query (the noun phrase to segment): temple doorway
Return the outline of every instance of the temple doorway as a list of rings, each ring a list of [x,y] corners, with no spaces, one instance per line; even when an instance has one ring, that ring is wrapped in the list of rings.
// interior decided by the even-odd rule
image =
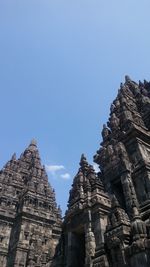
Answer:
[[[74,267],[84,267],[85,265],[85,234],[83,233],[76,233],[74,234],[75,240],[75,257],[76,261],[75,259],[76,265],[75,263]]]

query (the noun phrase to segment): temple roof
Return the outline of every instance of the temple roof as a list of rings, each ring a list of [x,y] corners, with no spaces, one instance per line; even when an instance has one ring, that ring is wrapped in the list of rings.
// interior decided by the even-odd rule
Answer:
[[[82,154],[81,157],[79,164],[80,166],[76,175],[74,178],[71,190],[70,191],[70,195],[68,203],[69,203],[69,207],[79,200],[79,203],[81,199],[85,198],[88,192],[92,192],[95,188],[99,188],[103,189],[103,186],[101,181],[94,169],[92,165],[89,164],[84,154]]]
[[[111,105],[110,112],[110,116],[106,126],[105,123],[102,130],[102,136],[103,140],[100,148],[97,153],[94,157],[94,161],[100,165],[103,172],[103,166],[106,166],[106,161],[108,162],[107,156],[112,162],[114,157],[118,154],[118,159],[121,152],[122,155],[126,153],[125,150],[124,145],[121,140],[122,140],[124,135],[135,128],[148,134],[148,130],[150,129],[150,82],[145,81],[143,82],[139,81],[138,83],[134,82],[130,77],[126,75],[125,78],[125,82],[120,84],[120,87],[118,91],[118,95]]]
[[[54,191],[49,183],[47,174],[44,165],[42,165],[39,153],[37,146],[37,142],[34,140],[32,140],[29,145],[20,156],[17,160],[16,155],[15,153],[11,158],[5,165],[1,171],[0,177],[0,181],[7,183],[8,182],[17,186],[17,187],[21,187],[25,190],[29,192],[30,191],[33,193],[40,194],[44,196],[49,197],[55,202],[55,195]]]

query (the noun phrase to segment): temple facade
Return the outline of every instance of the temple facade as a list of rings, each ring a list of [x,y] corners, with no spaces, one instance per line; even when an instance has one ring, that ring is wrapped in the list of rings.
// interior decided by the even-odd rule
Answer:
[[[137,83],[126,76],[125,83],[121,84],[116,98],[111,106],[109,120],[102,128],[102,141],[94,157],[94,161],[99,167],[99,173],[95,172],[93,166],[89,164],[84,154],[81,155],[78,172],[74,178],[69,197],[68,206],[64,219],[62,221],[60,210],[56,204],[54,191],[49,184],[47,175],[41,162],[36,144],[34,139],[18,160],[13,154],[13,157],[0,172],[0,267],[150,267],[150,261],[150,83],[146,81]]]

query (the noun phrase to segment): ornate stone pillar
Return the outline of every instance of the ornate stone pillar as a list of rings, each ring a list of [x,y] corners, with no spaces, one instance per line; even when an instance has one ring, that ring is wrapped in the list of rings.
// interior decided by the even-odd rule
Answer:
[[[86,229],[85,240],[85,248],[86,254],[85,263],[85,267],[92,267],[93,265],[93,261],[92,259],[95,255],[96,244],[95,243],[95,237],[93,231],[92,233],[91,223],[90,223],[88,228]]]

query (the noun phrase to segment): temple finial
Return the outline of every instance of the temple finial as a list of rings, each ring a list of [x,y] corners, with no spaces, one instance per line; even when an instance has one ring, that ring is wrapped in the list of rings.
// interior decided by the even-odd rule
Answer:
[[[129,75],[125,75],[125,81],[126,83],[132,81]]]
[[[30,145],[37,146],[37,141],[34,139],[32,139],[30,143]]]
[[[84,164],[87,164],[88,166],[88,164],[85,154],[84,156],[84,152],[81,156],[80,163],[81,168]]]
[[[37,150],[37,141],[34,139],[32,139],[29,145],[28,149],[33,150],[31,151],[36,150]]]
[[[87,171],[89,167],[89,165],[86,158],[84,154],[81,155],[80,163],[79,163],[81,167],[81,169],[83,173]]]
[[[16,154],[15,152],[12,156],[11,160],[16,160]]]

